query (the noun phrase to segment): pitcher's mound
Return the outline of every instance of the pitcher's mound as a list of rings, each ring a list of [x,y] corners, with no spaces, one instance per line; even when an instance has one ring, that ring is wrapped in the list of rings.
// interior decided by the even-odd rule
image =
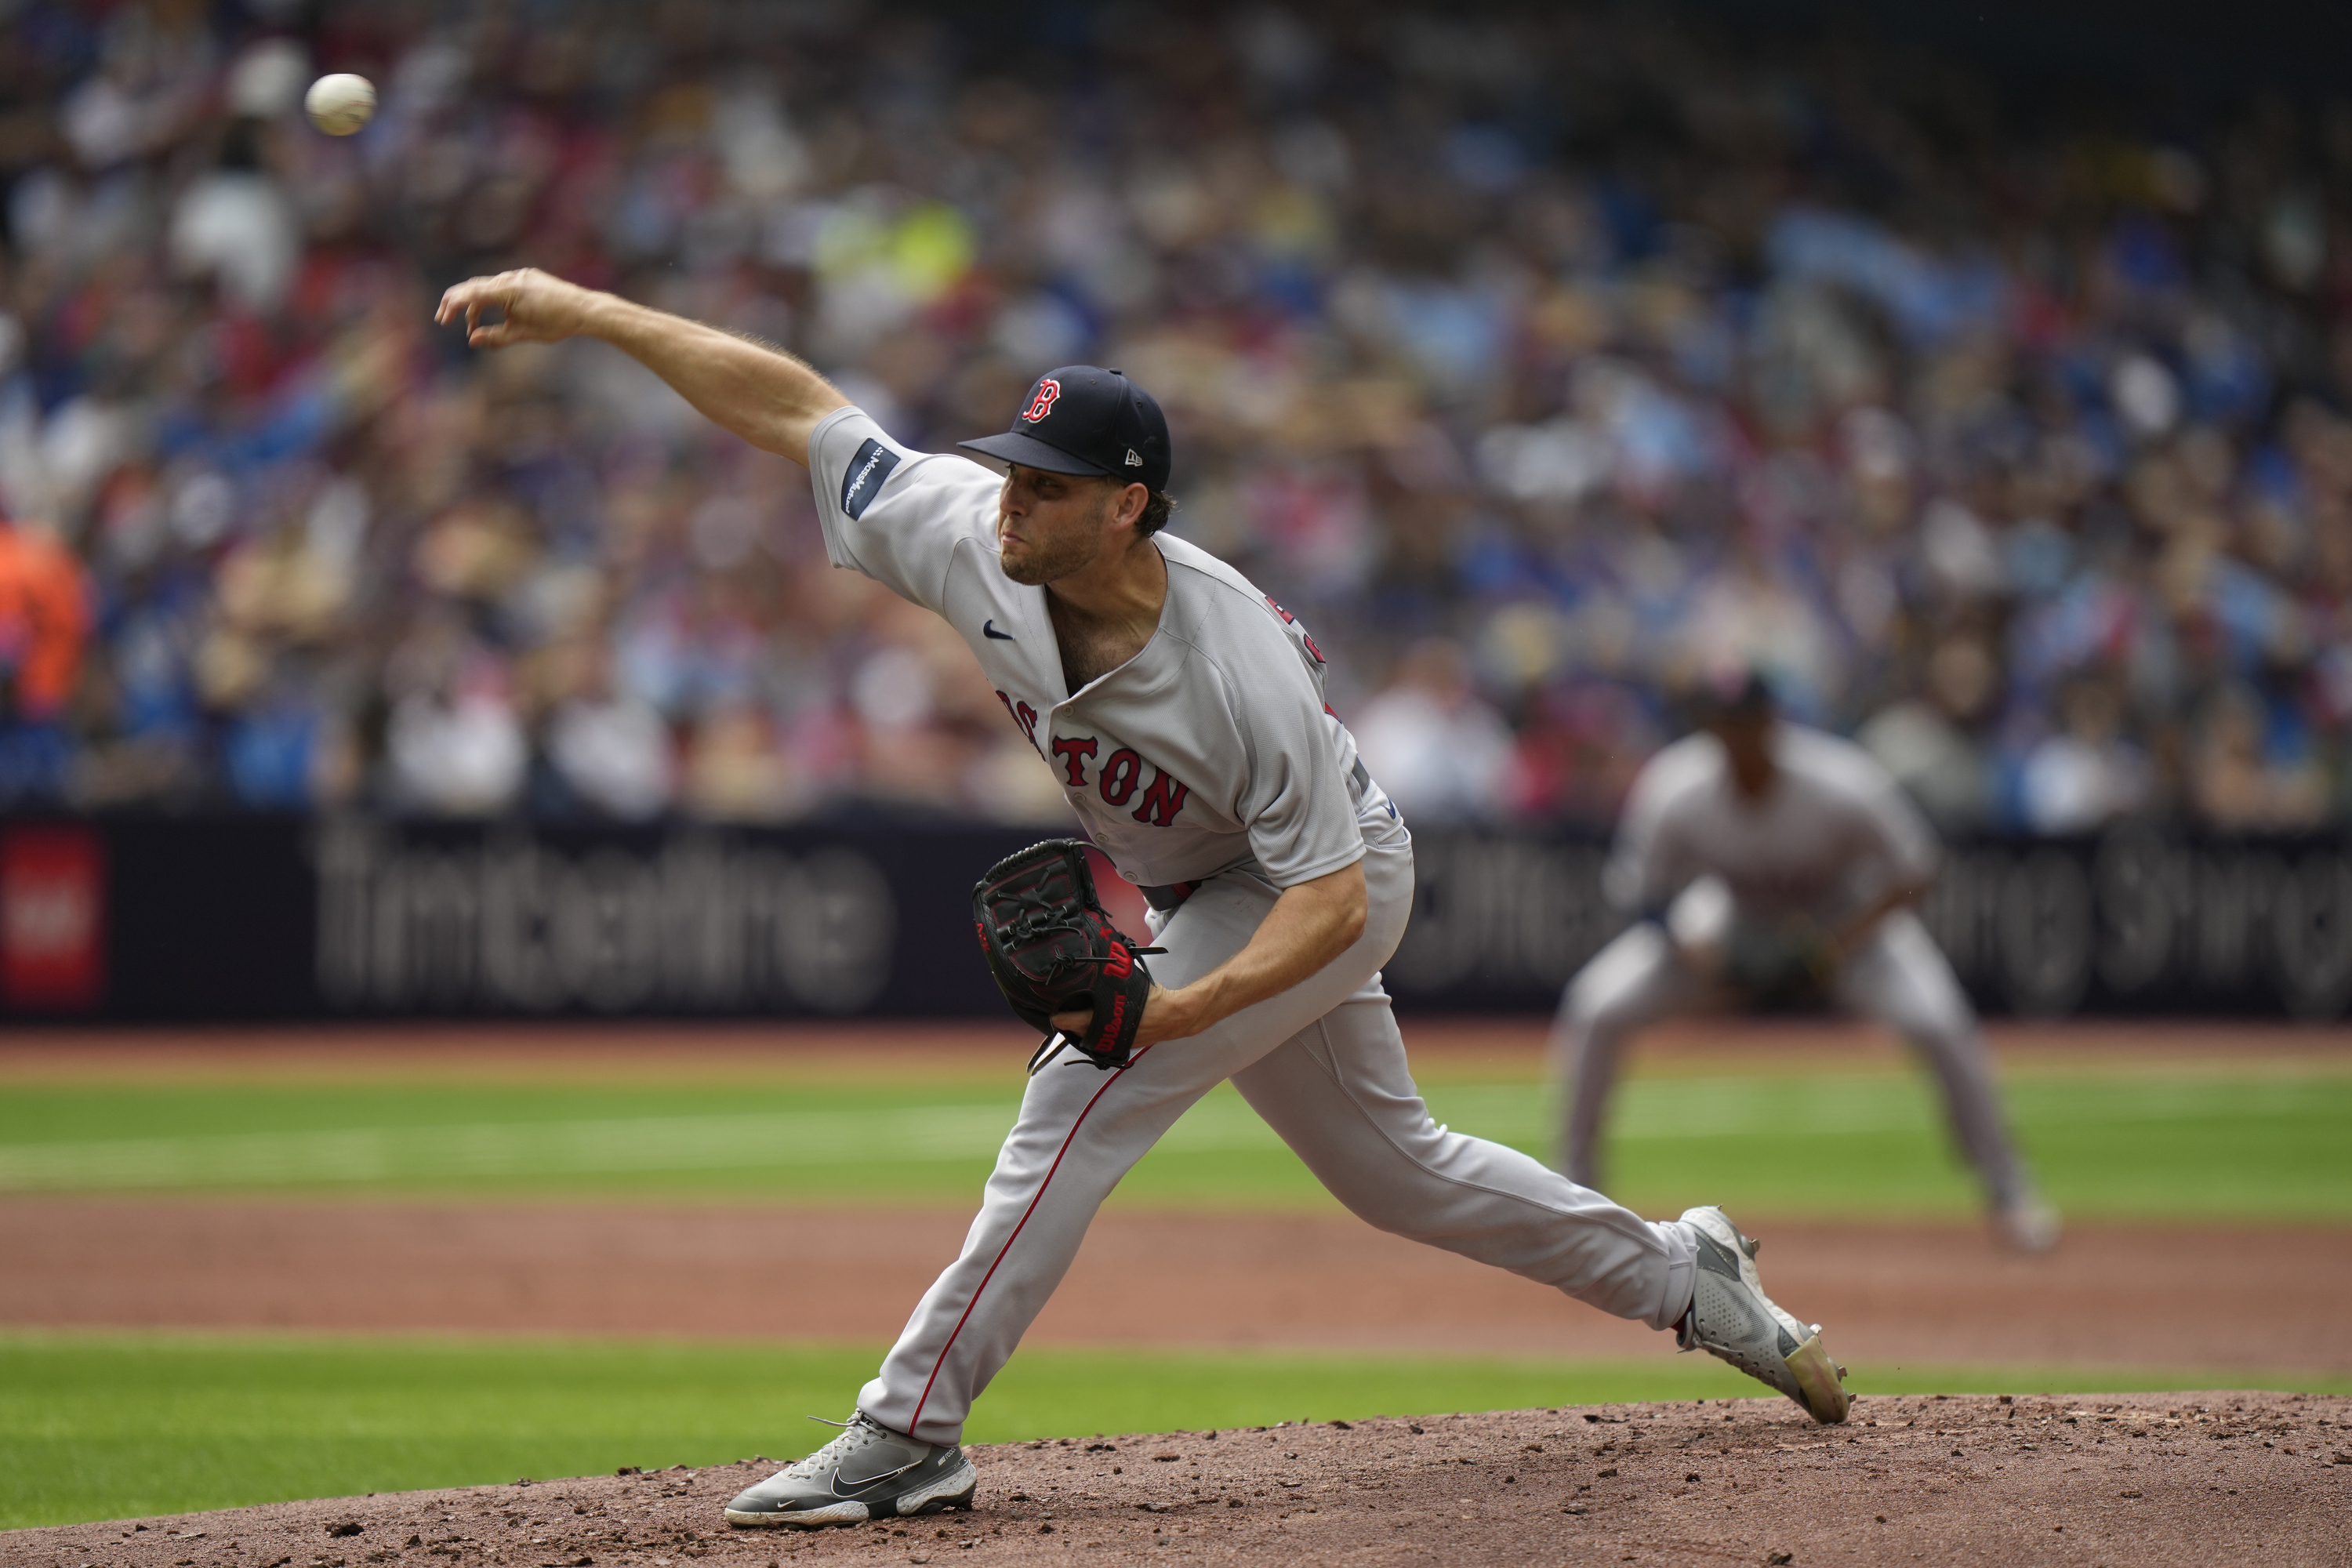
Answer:
[[[2210,1393],[2188,1395],[1860,1398],[1847,1426],[1818,1428],[1784,1400],[1582,1407],[974,1447],[981,1479],[976,1511],[818,1531],[729,1530],[719,1511],[734,1491],[773,1468],[768,1462],[244,1509],[170,1520],[13,1532],[0,1551],[8,1563],[338,1568],[372,1564],[687,1568],[687,1558],[755,1568],[781,1563],[951,1563],[1192,1560],[1289,1568],[1321,1563],[2016,1563],[2161,1565],[2239,1561],[2342,1563],[2352,1527],[2352,1398]]]

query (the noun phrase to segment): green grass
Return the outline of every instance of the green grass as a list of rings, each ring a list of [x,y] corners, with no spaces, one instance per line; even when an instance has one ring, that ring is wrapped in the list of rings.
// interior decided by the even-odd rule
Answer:
[[[315,1191],[727,1198],[731,1200],[971,1204],[1017,1104],[1017,1079],[1001,1083],[662,1085],[528,1083],[16,1084],[0,1096],[0,1191]],[[2012,1073],[2006,1093],[2021,1140],[2054,1201],[2074,1217],[2352,1219],[2352,1169],[2342,1131],[2352,1122],[2352,1074],[2315,1066],[2122,1063]],[[1652,1213],[1706,1200],[1780,1215],[1962,1215],[1975,1206],[1974,1188],[1950,1154],[1934,1094],[1920,1076],[1869,1067],[1711,1077],[1636,1077],[1620,1090],[1612,1140],[1612,1194]],[[1164,1207],[1325,1208],[1331,1201],[1226,1086],[1202,1101],[1129,1178],[1113,1202]],[[1433,1114],[1454,1126],[1538,1153],[1548,1143],[1551,1098],[1538,1079],[1440,1076],[1424,1085]]]
[[[807,1450],[824,1435],[800,1416],[845,1414],[881,1347],[233,1335],[0,1332],[0,1526],[167,1513],[280,1499],[495,1482]],[[529,1081],[11,1082],[0,1094],[0,1194],[275,1192],[971,1205],[1018,1100],[1014,1078],[905,1081]],[[2306,1060],[2084,1063],[2011,1071],[2006,1095],[2025,1148],[2069,1217],[2352,1221],[2352,1072]],[[1613,1192],[1654,1214],[1701,1200],[1775,1215],[1967,1214],[1976,1196],[1949,1152],[1926,1081],[1882,1060],[1776,1071],[1633,1078],[1620,1093],[1612,1135]],[[1665,1355],[1623,1363],[1032,1347],[1017,1357],[976,1413],[971,1440],[1264,1425],[1281,1420],[1750,1394],[1754,1385],[1711,1360]],[[1128,1179],[1115,1203],[1160,1207],[1322,1209],[1331,1202],[1227,1088],[1207,1099]],[[2061,1392],[2270,1386],[2352,1394],[2352,1378],[2226,1369],[1944,1368],[1859,1363],[1852,1380],[1860,1392]],[[1539,1152],[1548,1141],[1550,1097],[1531,1072],[1439,1068],[1425,1084],[1433,1114],[1459,1128]]]
[[[183,1334],[0,1333],[0,1528],[166,1514],[274,1500],[607,1473],[618,1466],[722,1463],[759,1453],[796,1458],[824,1436],[803,1415],[844,1415],[882,1347]],[[1752,1395],[1754,1384],[1700,1356],[1581,1363],[1540,1360],[1034,1348],[1024,1350],[989,1392],[966,1436],[971,1441],[1243,1426],[1390,1415]],[[1861,1393],[2067,1392],[2265,1387],[2352,1394],[2352,1377],[2169,1369],[2162,1372],[1861,1366],[1851,1380]]]

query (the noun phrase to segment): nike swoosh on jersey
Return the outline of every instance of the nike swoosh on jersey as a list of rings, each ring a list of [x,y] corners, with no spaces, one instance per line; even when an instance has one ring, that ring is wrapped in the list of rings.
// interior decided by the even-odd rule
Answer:
[[[983,633],[986,637],[1000,640],[1016,640],[1012,634],[1003,632],[995,628],[992,617],[983,624]]]

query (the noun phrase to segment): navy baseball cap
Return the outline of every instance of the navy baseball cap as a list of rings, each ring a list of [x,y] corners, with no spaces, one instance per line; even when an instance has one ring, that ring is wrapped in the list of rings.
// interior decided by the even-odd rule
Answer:
[[[1116,369],[1075,365],[1052,370],[1034,383],[1026,401],[1007,433],[958,443],[961,447],[1007,462],[1057,473],[1115,477],[1142,484],[1157,494],[1167,487],[1172,461],[1168,423],[1158,403]]]
[[[1779,706],[1777,696],[1766,673],[1751,666],[1728,668],[1702,681],[1689,703],[1694,722],[1702,728],[1725,723],[1767,721],[1776,716]]]

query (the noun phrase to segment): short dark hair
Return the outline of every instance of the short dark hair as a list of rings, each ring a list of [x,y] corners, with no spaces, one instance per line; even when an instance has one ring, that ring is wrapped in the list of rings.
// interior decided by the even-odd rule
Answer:
[[[1149,497],[1136,525],[1139,536],[1148,537],[1159,531],[1167,525],[1177,504],[1175,498],[1163,490],[1149,491]]]
[[[1135,524],[1139,537],[1148,537],[1158,532],[1167,525],[1178,503],[1173,496],[1165,491],[1148,489],[1146,502]],[[1100,476],[1107,505],[1114,506],[1128,486],[1140,481],[1123,479],[1117,474]]]
[[[1709,728],[1727,724],[1769,721],[1776,716],[1779,705],[1775,692],[1765,674],[1752,667],[1726,676],[1718,682],[1703,682],[1695,696],[1693,719],[1699,727]]]
[[[1136,519],[1136,538],[1149,538],[1169,525],[1169,513],[1176,510],[1176,497],[1160,489],[1147,489],[1143,493],[1143,511]],[[1113,472],[1095,476],[1103,486],[1103,506],[1116,509],[1129,484],[1143,484],[1143,479],[1123,479]]]

